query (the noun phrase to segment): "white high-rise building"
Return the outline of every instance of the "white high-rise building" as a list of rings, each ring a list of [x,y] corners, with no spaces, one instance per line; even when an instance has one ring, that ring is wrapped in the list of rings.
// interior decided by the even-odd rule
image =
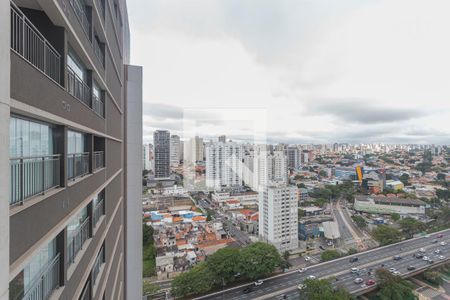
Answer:
[[[143,147],[143,166],[144,170],[146,170],[154,172],[154,160],[153,145],[151,144],[144,144]]]
[[[272,185],[267,187],[259,193],[259,234],[261,240],[272,244],[281,252],[289,250],[293,250],[298,248],[298,212],[297,187],[293,186],[279,185]]]
[[[256,145],[254,155],[244,159],[244,166],[251,166],[249,160],[253,157],[253,162],[251,170],[253,171],[253,176],[244,173],[244,182],[255,190],[260,190],[265,188],[266,186],[274,184],[288,184],[288,173],[287,158],[284,151],[280,150],[275,150],[272,155],[267,149],[267,145]]]
[[[177,135],[172,135],[170,141],[170,165],[175,167],[179,165],[181,158],[181,144],[180,137]]]
[[[184,154],[183,158],[184,162],[189,162],[193,164],[195,164],[195,162],[204,161],[204,155],[205,155],[203,142],[203,138],[197,136],[195,137],[190,139],[184,142]]]
[[[207,145],[205,150],[206,156],[206,186],[209,188],[219,189],[223,187],[242,186],[243,165],[242,167],[243,150],[241,145],[232,142],[228,143],[216,142]]]
[[[273,155],[270,156],[270,160],[269,161],[271,164],[271,173],[269,173],[269,179],[272,183],[287,184],[288,182],[288,173],[287,158],[284,151],[274,151]]]

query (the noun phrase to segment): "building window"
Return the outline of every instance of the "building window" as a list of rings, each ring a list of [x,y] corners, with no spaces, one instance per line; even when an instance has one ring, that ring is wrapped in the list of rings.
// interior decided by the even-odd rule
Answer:
[[[87,136],[81,133],[73,131],[68,131],[67,136],[67,149],[68,157],[67,166],[68,178],[69,180],[73,179],[86,175],[89,171],[89,152],[86,151],[86,142]]]
[[[35,299],[36,295],[39,295],[43,299],[48,299],[52,293],[59,285],[59,270],[60,268],[59,255],[56,250],[56,239],[52,239],[48,244],[41,248],[38,252],[25,267],[9,284],[10,300],[27,299]]]
[[[73,96],[85,104],[90,107],[90,89],[87,83],[87,69],[81,61],[75,54],[71,49],[67,56],[67,91]]]
[[[76,256],[81,249],[86,240],[90,237],[90,224],[89,220],[87,207],[84,207],[77,215],[73,217],[67,226],[67,239],[68,263],[70,264],[74,262]]]
[[[53,128],[48,124],[33,121],[13,116],[10,119],[10,142],[10,204],[22,203],[26,199],[44,192],[60,185],[60,155],[55,154]]]
[[[94,198],[92,202],[93,212],[93,227],[95,228],[96,225],[101,217],[102,216],[105,214],[105,195],[104,190],[94,197]]]
[[[93,267],[91,277],[92,275],[92,281],[94,285],[95,285],[97,278],[100,272],[100,270],[102,266],[105,262],[105,248],[103,244],[95,260],[94,266]]]

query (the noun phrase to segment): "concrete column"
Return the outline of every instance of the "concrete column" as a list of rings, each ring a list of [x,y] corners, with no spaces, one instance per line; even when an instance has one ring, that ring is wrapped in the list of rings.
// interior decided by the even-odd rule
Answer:
[[[0,300],[6,300],[10,297],[8,293],[9,281],[9,191],[9,156],[9,128],[10,106],[10,5],[9,1],[0,1],[0,93],[0,139],[3,143],[0,143],[0,174],[1,172],[0,181],[0,196]]]

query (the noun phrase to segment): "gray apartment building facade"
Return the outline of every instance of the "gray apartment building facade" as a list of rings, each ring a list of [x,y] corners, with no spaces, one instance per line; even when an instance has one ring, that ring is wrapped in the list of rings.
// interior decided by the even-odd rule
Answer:
[[[168,178],[170,177],[170,132],[166,130],[156,130],[154,133],[154,143],[155,165],[155,178],[159,179]]]
[[[140,182],[142,159],[142,68],[129,65],[129,30],[125,0],[5,0],[0,3],[0,129],[1,136],[0,151],[0,215],[0,299],[139,299],[141,292],[141,242],[140,198],[140,185],[133,182]]]

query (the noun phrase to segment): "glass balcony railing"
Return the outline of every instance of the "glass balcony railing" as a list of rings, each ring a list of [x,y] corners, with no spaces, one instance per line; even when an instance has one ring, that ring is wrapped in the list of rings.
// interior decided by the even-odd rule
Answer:
[[[99,116],[104,117],[104,103],[100,98],[93,94],[92,97],[92,108]]]
[[[81,250],[83,245],[88,238],[89,240],[90,234],[89,232],[90,228],[90,219],[91,218],[87,217],[80,226],[69,241],[68,242],[68,254],[67,258],[69,263],[73,263],[77,254]]]
[[[78,153],[68,154],[67,159],[67,170],[68,180],[74,180],[79,177],[83,176],[89,173],[89,158],[90,156],[88,152],[83,152],[85,153]]]
[[[96,170],[97,170],[104,167],[105,166],[104,161],[104,151],[98,151],[94,152],[94,165],[93,169]]]
[[[96,205],[94,208],[93,215],[93,225],[95,228],[95,226],[98,222],[102,215],[104,215],[104,199],[101,199]]]
[[[38,300],[49,299],[54,290],[59,287],[60,275],[60,257],[58,253],[55,258],[51,261],[41,274],[32,284],[28,290],[24,294],[23,300]]]
[[[83,29],[88,37],[90,36],[90,23],[87,17],[85,5],[83,4],[84,0],[68,0],[71,5]]]
[[[67,90],[69,94],[70,94],[87,105],[87,106],[91,107],[91,96],[90,87],[68,66],[67,67]]]
[[[10,158],[10,205],[21,204],[27,199],[37,195],[42,194],[51,189],[60,185],[60,155],[50,155],[46,156],[26,157]]]
[[[60,71],[61,62],[60,55],[48,41],[14,3],[11,2],[11,49],[35,67],[59,84],[61,84],[61,76]]]

